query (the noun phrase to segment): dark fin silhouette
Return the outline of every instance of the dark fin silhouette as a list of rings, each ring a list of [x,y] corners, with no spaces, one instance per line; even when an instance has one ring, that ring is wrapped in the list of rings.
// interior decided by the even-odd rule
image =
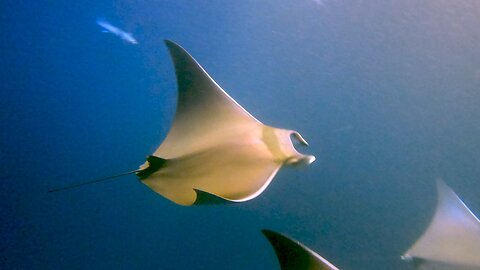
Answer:
[[[211,193],[196,189],[193,190],[197,193],[197,197],[194,203],[194,205],[213,205],[226,204],[235,203],[231,201]]]
[[[136,174],[140,179],[144,179],[148,177],[152,174],[157,171],[164,166],[167,161],[167,160],[162,158],[151,155],[147,157],[147,161],[148,165],[147,167],[137,171]]]
[[[276,232],[269,230],[262,230],[262,232],[267,238],[273,247],[275,251],[282,270],[339,270],[337,268],[325,259],[310,249],[299,242]]]

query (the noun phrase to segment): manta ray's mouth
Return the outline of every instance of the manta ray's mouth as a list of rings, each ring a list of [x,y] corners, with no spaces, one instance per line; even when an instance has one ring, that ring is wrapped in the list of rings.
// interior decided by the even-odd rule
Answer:
[[[302,147],[310,145],[308,143],[298,132],[294,131],[290,131],[290,137],[292,145],[293,150],[296,152],[296,155],[288,159],[287,162],[288,164],[301,165],[308,165],[315,161],[315,156],[311,155],[305,155],[300,153],[299,151],[294,147],[298,145]]]

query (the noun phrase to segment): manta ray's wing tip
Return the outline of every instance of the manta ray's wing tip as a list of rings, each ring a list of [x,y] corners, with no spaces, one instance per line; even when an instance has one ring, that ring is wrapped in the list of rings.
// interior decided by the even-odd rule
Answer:
[[[439,193],[443,190],[449,190],[451,189],[445,181],[441,178],[436,178],[435,182],[437,187],[437,189],[439,192]]]
[[[261,231],[271,243],[275,246],[274,244],[276,243],[284,245],[288,244],[289,247],[292,244],[300,246],[303,248],[303,245],[298,241],[290,238],[282,234],[272,230],[266,229],[262,229]]]
[[[176,42],[172,40],[166,39],[165,38],[164,42],[167,47],[170,51],[177,49],[178,51],[178,49],[183,51],[187,54],[189,54],[183,47]]]
[[[268,238],[269,238],[276,234],[274,231],[267,229],[263,229],[261,230],[262,234],[263,234]]]
[[[167,39],[165,39],[164,42],[171,54],[172,53],[175,51],[179,51],[177,50],[183,51],[188,54],[184,48],[177,43],[171,40]]]
[[[261,231],[270,243],[274,250],[280,263],[281,269],[287,270],[314,269],[333,270],[337,270],[339,269],[318,254],[298,241],[271,230],[263,229]]]
[[[465,204],[463,202],[458,196],[455,192],[443,179],[437,177],[436,181],[436,185],[438,197],[437,199],[439,202],[442,201],[449,201],[451,202],[456,201],[460,201],[462,205],[463,204]]]
[[[412,256],[408,254],[405,254],[400,256],[401,260],[409,262],[413,260],[413,257]]]
[[[179,45],[175,42],[171,40],[167,39],[165,39],[164,42],[167,46],[176,45],[178,46]]]

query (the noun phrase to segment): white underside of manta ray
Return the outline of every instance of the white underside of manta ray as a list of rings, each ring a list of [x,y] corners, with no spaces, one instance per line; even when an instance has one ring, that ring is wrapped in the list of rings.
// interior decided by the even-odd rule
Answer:
[[[438,198],[436,212],[430,224],[424,233],[405,254],[402,258],[407,260],[411,260],[417,269],[460,270],[480,270],[480,222],[477,218],[451,189],[442,180],[437,180]]]
[[[174,63],[178,85],[178,97],[176,114],[171,129],[159,147],[136,172],[143,183],[159,194],[180,205],[189,205],[222,201],[243,202],[254,198],[263,192],[277,172],[285,164],[309,164],[315,160],[314,156],[301,154],[294,148],[291,137],[306,145],[306,141],[295,131],[270,127],[262,124],[231,98],[183,48],[171,41],[165,41]]]
[[[282,270],[340,270],[315,252],[297,241],[289,238],[279,233],[269,230],[263,230],[262,232],[267,238],[274,249],[280,264]]]

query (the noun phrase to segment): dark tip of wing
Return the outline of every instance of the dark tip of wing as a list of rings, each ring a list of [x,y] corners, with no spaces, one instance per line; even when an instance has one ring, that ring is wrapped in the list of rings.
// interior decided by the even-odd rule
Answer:
[[[164,40],[164,41],[167,46],[167,47],[171,48],[169,47],[176,47],[174,46],[178,47],[182,47],[180,46],[176,43],[174,41],[168,40]]]
[[[336,267],[316,253],[296,240],[289,238],[279,233],[269,230],[261,230],[271,244],[274,249],[280,264],[282,270],[306,270],[310,269],[325,270],[339,270]]]
[[[165,43],[173,59],[184,58],[193,58],[185,49],[178,44],[174,42],[169,40],[165,40]]]
[[[226,204],[232,203],[234,202],[225,199],[214,194],[200,190],[196,189],[193,190],[197,193],[197,197],[194,203],[194,205],[207,205]]]
[[[274,249],[280,264],[282,270],[294,270],[309,269],[312,261],[311,255],[297,242],[271,230],[262,230],[262,232],[267,238],[270,243]]]

